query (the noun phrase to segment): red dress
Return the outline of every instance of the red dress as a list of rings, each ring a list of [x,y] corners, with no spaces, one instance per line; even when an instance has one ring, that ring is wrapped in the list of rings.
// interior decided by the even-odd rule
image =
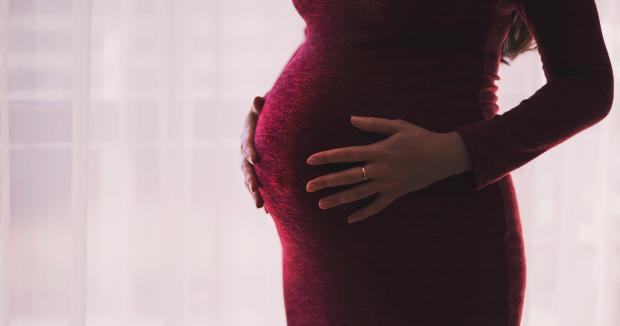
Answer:
[[[254,134],[259,159],[255,166],[262,196],[274,222],[282,245],[285,310],[288,325],[334,326],[391,325],[434,325],[517,326],[520,322],[525,290],[525,255],[518,207],[510,172],[607,116],[613,100],[613,75],[594,0],[519,0],[507,4],[496,0],[292,0],[306,23],[305,38],[269,91]],[[353,128],[349,119],[352,114],[405,120],[436,132],[458,131],[467,148],[474,169],[442,179],[425,188],[402,196],[376,215],[349,225],[346,220],[350,213],[370,203],[377,195],[322,211],[318,206],[318,199],[352,186],[328,188],[312,193],[305,191],[306,182],[316,177],[365,163],[361,162],[310,166],[305,161],[309,155],[326,149],[374,143],[386,136]],[[495,91],[501,46],[515,10],[527,23],[538,44],[547,83],[531,96],[503,114],[498,114]]]

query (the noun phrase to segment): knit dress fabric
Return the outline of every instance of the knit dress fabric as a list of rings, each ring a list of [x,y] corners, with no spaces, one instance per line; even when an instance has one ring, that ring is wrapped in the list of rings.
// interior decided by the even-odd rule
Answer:
[[[511,172],[607,116],[613,102],[613,75],[594,0],[352,0],[292,0],[295,7],[305,22],[305,40],[297,47],[268,92],[256,128],[254,141],[259,158],[254,167],[259,181],[259,191],[274,223],[282,246],[283,292],[287,325],[337,326],[390,325],[431,326],[435,325],[516,326],[520,324],[526,284],[525,252],[518,206]],[[473,169],[441,179],[425,188],[401,196],[374,216],[349,225],[346,216],[372,202],[377,195],[325,210],[318,207],[318,199],[356,185],[333,187],[307,193],[305,184],[315,177],[363,165],[364,161],[310,166],[305,161],[311,154],[333,148],[371,144],[389,136],[356,129],[350,122],[351,115],[401,119],[435,132],[458,131],[466,147]],[[499,115],[496,94],[501,48],[508,34],[514,12],[522,18],[536,41],[547,83],[516,106]]]

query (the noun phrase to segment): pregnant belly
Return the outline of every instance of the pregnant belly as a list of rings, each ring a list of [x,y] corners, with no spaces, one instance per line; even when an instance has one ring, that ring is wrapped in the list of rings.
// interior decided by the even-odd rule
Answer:
[[[357,162],[311,166],[306,163],[307,157],[316,152],[334,148],[374,143],[388,136],[356,129],[350,122],[350,115],[374,116],[393,119],[400,118],[434,131],[447,131],[460,124],[478,120],[480,115],[477,106],[467,104],[473,97],[459,89],[453,90],[429,85],[433,80],[402,71],[408,66],[407,61],[401,64],[384,60],[374,65],[360,57],[356,60],[344,60],[311,54],[311,50],[307,50],[290,62],[276,81],[267,97],[257,123],[254,142],[259,158],[255,167],[265,205],[275,219],[281,222],[318,224],[325,223],[343,223],[349,213],[370,203],[375,196],[324,211],[317,207],[318,199],[355,185],[328,188],[314,193],[305,192],[305,185],[309,180],[319,176],[364,164]],[[420,197],[426,194],[451,191],[469,191],[471,179],[466,175],[459,175],[420,192],[412,193],[410,197]],[[317,219],[316,215],[326,215]]]

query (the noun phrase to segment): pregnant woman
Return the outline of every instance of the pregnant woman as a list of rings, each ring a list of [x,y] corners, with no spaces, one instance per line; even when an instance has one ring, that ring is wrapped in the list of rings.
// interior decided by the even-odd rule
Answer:
[[[258,208],[263,206],[273,219],[282,245],[285,310],[288,325],[336,326],[351,325],[431,325],[519,326],[525,290],[525,254],[518,207],[510,172],[599,121],[609,113],[613,99],[613,75],[594,0],[410,0],[292,0],[306,23],[305,38],[264,98],[257,97],[242,134],[243,171]],[[495,79],[503,56],[527,51],[528,40],[536,41],[547,83],[531,96],[503,114],[498,114]]]

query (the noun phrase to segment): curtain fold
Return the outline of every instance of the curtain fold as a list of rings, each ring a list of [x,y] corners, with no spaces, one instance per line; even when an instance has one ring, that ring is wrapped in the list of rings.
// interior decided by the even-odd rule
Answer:
[[[271,217],[255,207],[244,186],[240,168],[239,135],[254,96],[266,93],[304,36],[304,23],[291,3],[277,0],[0,0],[0,326],[41,325],[86,326],[285,325],[280,243]],[[514,172],[526,247],[527,283],[523,326],[610,326],[620,324],[620,149],[619,100],[606,119]],[[498,95],[500,110],[512,107],[545,83],[537,52],[522,55],[509,66],[501,65]],[[614,0],[596,0],[613,67],[620,65],[620,5]]]

